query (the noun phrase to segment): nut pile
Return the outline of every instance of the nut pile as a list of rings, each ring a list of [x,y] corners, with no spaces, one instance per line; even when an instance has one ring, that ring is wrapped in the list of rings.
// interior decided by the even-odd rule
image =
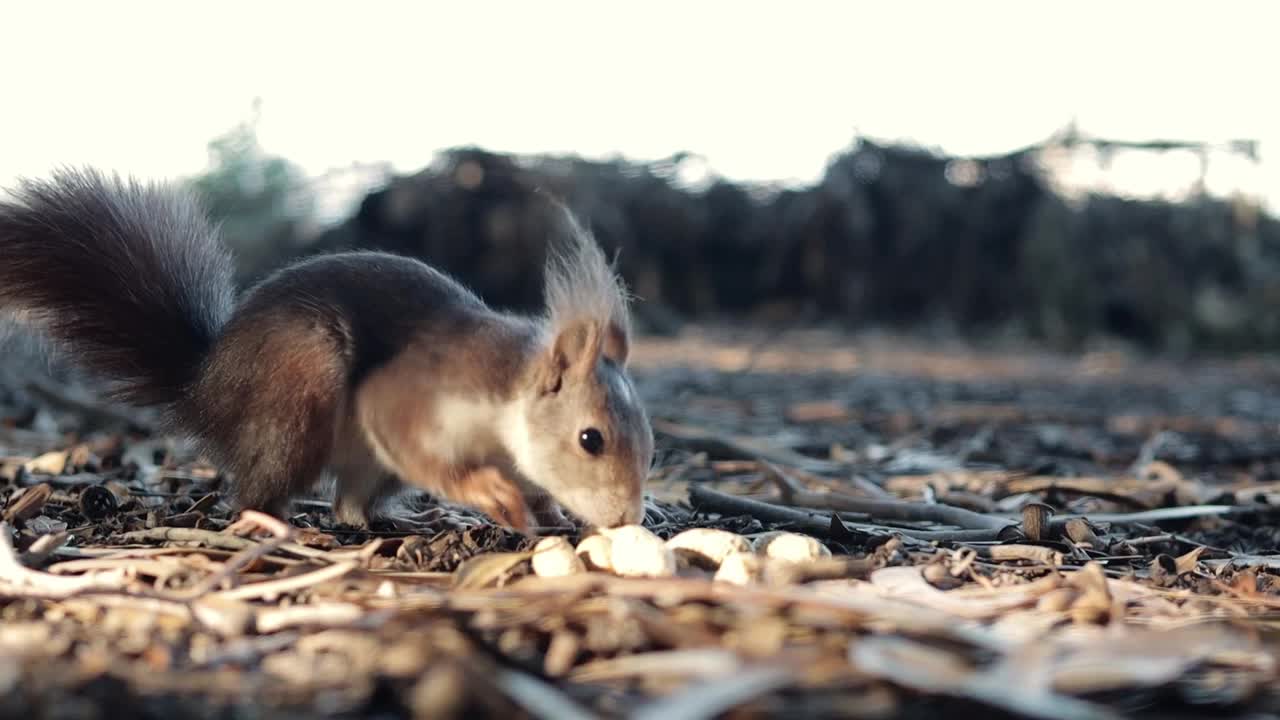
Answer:
[[[714,580],[744,585],[761,581],[772,569],[788,565],[807,563],[831,556],[830,550],[814,538],[796,533],[776,531],[761,534],[753,539],[720,529],[696,528],[686,530],[665,541],[641,525],[630,525],[598,530],[582,539],[575,548],[565,537],[549,537],[539,541],[532,551],[531,562],[533,572],[540,577],[559,577],[591,571],[608,573],[622,577],[661,577],[713,574]]]

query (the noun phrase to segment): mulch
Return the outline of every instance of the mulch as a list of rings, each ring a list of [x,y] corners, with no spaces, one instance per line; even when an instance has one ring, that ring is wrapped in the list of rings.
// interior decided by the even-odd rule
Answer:
[[[0,390],[0,706],[5,716],[378,717],[793,717],[924,718],[946,712],[1033,718],[1200,717],[1280,713],[1271,614],[1280,604],[1276,499],[1280,496],[1280,365],[1264,358],[1179,362],[1106,349],[1069,357],[1016,347],[977,349],[956,343],[813,331],[778,334],[693,327],[677,338],[644,340],[636,349],[635,372],[653,416],[659,447],[645,527],[663,541],[691,528],[720,528],[752,541],[782,531],[815,537],[831,555],[805,560],[764,559],[748,581],[717,580],[715,567],[682,562],[673,574],[634,578],[601,570],[546,577],[531,569],[534,543],[462,508],[439,508],[414,532],[381,525],[365,531],[335,524],[323,496],[297,502],[288,522],[227,507],[225,478],[180,442],[148,433],[147,417],[100,405],[48,380]]]

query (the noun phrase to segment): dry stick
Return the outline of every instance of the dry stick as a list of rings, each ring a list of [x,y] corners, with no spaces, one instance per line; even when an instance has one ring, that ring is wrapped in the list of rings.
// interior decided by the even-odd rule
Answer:
[[[65,531],[39,536],[21,557],[22,564],[29,567],[41,565],[61,547],[70,538],[70,534]]]
[[[979,556],[996,561],[1025,560],[1053,566],[1063,565],[1064,558],[1063,554],[1048,547],[1034,545],[1011,544],[974,548]]]
[[[1219,567],[1224,565],[1239,568],[1260,568],[1272,570],[1280,569],[1280,557],[1255,555],[1239,555],[1234,558],[1201,560],[1204,564],[1210,567]]]
[[[698,485],[691,485],[689,489],[690,500],[697,508],[710,510],[727,515],[748,515],[764,521],[789,524],[797,529],[818,536],[832,538],[832,516],[817,513],[813,513],[723,493]],[[843,526],[870,533],[897,533],[906,537],[924,541],[955,542],[998,541],[999,531],[994,529],[945,531],[927,531],[903,529],[860,523],[847,523],[841,520]]]
[[[208,576],[194,587],[181,595],[185,598],[193,599],[213,590],[224,580],[239,572],[258,560],[274,552],[287,543],[295,534],[294,528],[279,519],[254,510],[244,510],[236,521],[226,528],[225,534],[234,535],[241,531],[251,532],[255,528],[265,529],[274,536],[268,540],[245,548],[223,564],[219,571]]]
[[[349,561],[331,565],[312,571],[294,576],[255,583],[215,593],[208,596],[224,600],[242,600],[271,597],[312,586],[343,577],[358,567],[358,563]]]
[[[29,569],[21,564],[10,540],[10,531],[8,523],[0,522],[0,596],[66,598],[86,590],[103,589],[119,590],[124,586],[126,579],[124,570],[116,570],[74,577],[61,576]]]
[[[125,533],[120,537],[121,542],[127,544],[151,541],[193,542],[198,543],[205,547],[227,550],[241,550],[258,545],[256,541],[222,533],[203,529],[160,527]]]
[[[782,464],[800,468],[810,472],[839,472],[845,469],[844,464],[809,457],[785,448],[781,448],[758,438],[725,435],[701,428],[675,422],[654,418],[653,423],[654,430],[679,441],[692,448],[709,453],[753,459],[765,459]]]
[[[165,615],[183,620],[191,620],[190,608],[184,603],[163,598],[126,594],[122,592],[106,592],[99,590],[87,590],[70,597],[63,601],[63,606],[72,606],[82,603],[96,609],[105,608],[115,608],[132,610],[154,615]]]
[[[703,718],[718,717],[745,702],[783,688],[795,681],[795,673],[789,667],[758,667],[744,670],[731,676],[700,683],[643,705],[631,715],[631,720],[699,720]]]
[[[261,633],[272,633],[283,629],[309,625],[323,625],[328,626],[351,625],[366,616],[362,608],[354,604],[329,602],[329,603],[297,605],[285,607],[269,607],[258,610],[255,623],[256,630]]]
[[[1104,522],[1116,524],[1137,523],[1153,523],[1163,521],[1189,519],[1218,515],[1257,513],[1274,513],[1277,506],[1262,505],[1191,505],[1125,513],[1094,513],[1082,515],[1066,515],[1054,519],[1051,524],[1055,527],[1072,519],[1080,518],[1096,522]]]
[[[571,672],[569,679],[579,683],[593,683],[656,675],[676,676],[687,679],[728,677],[742,672],[742,661],[734,651],[721,648],[695,648],[650,651],[589,661],[580,665]]]
[[[1126,545],[1133,546],[1138,546],[1158,543],[1163,542],[1174,541],[1177,539],[1175,534],[1162,534],[1136,538],[1130,538],[1123,541]]]
[[[277,538],[284,540],[292,538],[296,530],[290,525],[279,519],[256,510],[247,509],[242,511],[236,521],[230,525],[224,530],[229,534],[237,534],[242,531],[249,532],[256,528],[265,529]]]
[[[866,514],[873,518],[901,521],[928,521],[968,529],[999,530],[1017,523],[1006,518],[978,513],[964,509],[940,504],[928,504],[891,500],[869,500],[836,493],[818,493],[807,490],[800,483],[773,464],[763,459],[757,462],[765,469],[766,477],[772,481],[779,490],[781,502],[789,506]]]
[[[867,500],[835,493],[815,493],[807,490],[778,467],[762,459],[757,461],[766,471],[766,475],[778,487],[783,502],[798,507],[860,513],[883,519],[905,521],[930,521],[974,529],[999,529],[1018,524],[1017,520],[998,514],[986,514],[941,504],[931,505],[898,501]],[[1242,514],[1257,512],[1275,512],[1275,505],[1192,505],[1123,513],[1093,513],[1081,515],[1065,515],[1055,518],[1050,525],[1060,533],[1067,522],[1076,519],[1118,524],[1155,522],[1196,518],[1215,515]]]
[[[40,473],[24,473],[17,484],[24,487],[37,486],[43,484],[61,488],[76,488],[95,485],[100,485],[110,480],[108,476],[92,473],[80,473],[69,475],[52,475]]]
[[[553,717],[568,720],[591,720],[594,716],[563,692],[529,674],[509,669],[499,671],[496,681],[510,700],[536,717]]]
[[[276,537],[243,550],[225,562],[217,572],[211,574],[189,590],[179,594],[185,599],[195,599],[215,590],[223,581],[238,573],[260,559],[274,552],[286,542],[286,538]]]
[[[20,564],[9,540],[7,523],[0,523],[0,596],[55,598],[74,598],[100,606],[130,608],[191,618],[193,609],[188,598],[149,597],[127,593],[125,571],[121,569],[76,576],[57,575],[28,569]],[[318,584],[345,575],[357,567],[355,562],[337,564],[298,576],[263,582],[212,595],[215,600],[234,600],[270,596]],[[291,615],[280,615],[272,618],[279,626],[298,622],[305,613]],[[323,610],[312,611],[311,617],[333,619],[334,609],[326,606]],[[201,608],[207,613],[222,614],[226,610],[207,604]]]
[[[181,571],[184,566],[175,562],[166,562],[162,555],[161,559],[138,558],[95,558],[74,560],[61,562],[46,568],[47,573],[64,576],[109,570],[125,569],[132,576],[149,576],[157,578],[164,578]]]
[[[861,474],[855,473],[850,480],[854,487],[862,491],[871,497],[883,499],[896,499],[893,494],[877,483]]]

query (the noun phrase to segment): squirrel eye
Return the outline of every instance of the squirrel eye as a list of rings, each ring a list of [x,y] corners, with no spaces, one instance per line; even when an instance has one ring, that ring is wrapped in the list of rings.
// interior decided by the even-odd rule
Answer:
[[[581,446],[586,452],[593,456],[599,455],[603,451],[604,441],[602,434],[596,428],[588,428],[580,432],[578,439]]]

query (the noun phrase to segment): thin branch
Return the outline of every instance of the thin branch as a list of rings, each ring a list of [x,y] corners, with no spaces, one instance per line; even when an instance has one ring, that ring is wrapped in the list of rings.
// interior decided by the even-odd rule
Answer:
[[[283,594],[313,586],[345,576],[358,567],[358,562],[348,561],[331,565],[309,572],[294,576],[255,583],[212,594],[209,597],[231,600],[240,600],[276,597]]]
[[[788,524],[797,530],[820,537],[834,539],[831,515],[806,511],[723,493],[698,485],[691,485],[689,489],[690,500],[696,508],[720,513],[726,515],[748,515],[767,522]],[[999,539],[999,530],[922,531],[839,521],[846,531],[856,530],[876,534],[896,533],[911,538],[924,541],[961,542],[995,541]]]
[[[844,464],[809,457],[785,448],[779,447],[759,438],[728,435],[689,425],[655,418],[653,424],[655,431],[668,436],[695,450],[706,452],[713,455],[758,460],[764,459],[781,464],[801,468],[810,472],[840,472],[846,469]]]
[[[797,481],[774,464],[761,460],[760,464],[766,475],[778,489],[781,501],[788,506],[865,514],[875,519],[902,521],[926,521],[968,529],[1000,530],[1017,522],[1006,518],[978,513],[964,509],[941,504],[926,504],[895,500],[870,500],[837,493],[818,493],[807,490]]]

